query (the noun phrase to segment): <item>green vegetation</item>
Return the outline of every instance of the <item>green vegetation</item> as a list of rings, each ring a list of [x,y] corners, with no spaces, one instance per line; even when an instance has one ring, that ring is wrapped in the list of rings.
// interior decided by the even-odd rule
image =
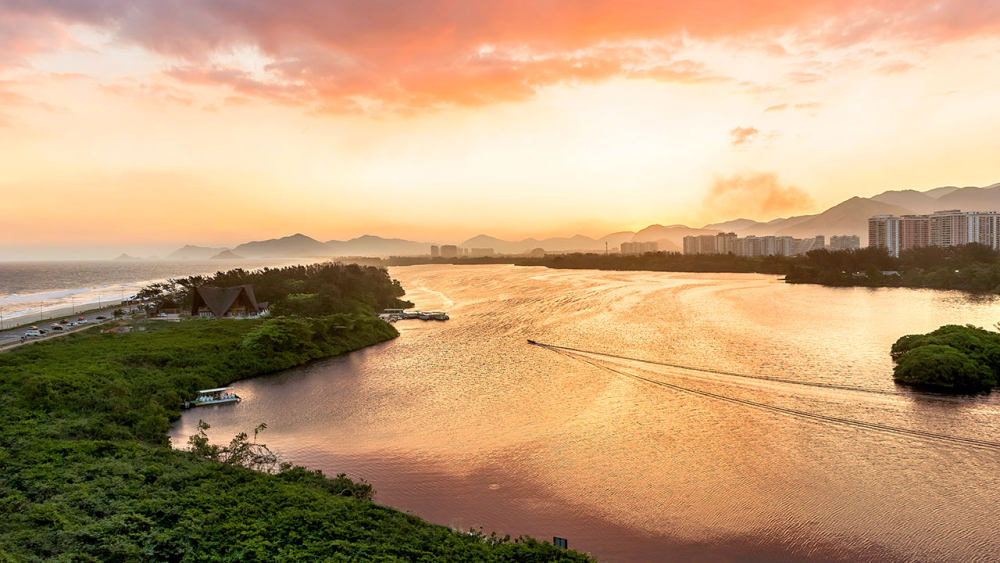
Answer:
[[[319,315],[238,320],[189,320],[178,323],[117,321],[136,329],[128,333],[102,333],[98,327],[0,354],[0,513],[0,560],[125,561],[403,560],[408,561],[456,560],[517,561],[587,560],[585,556],[527,538],[516,540],[459,533],[372,502],[371,485],[280,463],[258,440],[241,433],[224,447],[208,443],[203,427],[189,442],[190,452],[169,448],[166,432],[184,400],[194,397],[198,389],[214,387],[353,350],[398,336],[394,328],[373,316],[370,306],[388,298],[368,288],[337,287],[342,298],[328,300]],[[286,270],[286,282],[300,274]],[[394,294],[392,283],[379,285]]]
[[[961,290],[980,293],[1000,293],[1000,253],[980,243],[954,247],[928,247],[904,251],[899,258],[890,257],[884,250],[870,248],[846,252],[813,251],[792,263],[785,278],[791,283],[821,283],[827,285],[891,286]]]
[[[896,364],[893,377],[897,382],[939,392],[971,394],[991,390],[1000,378],[1000,334],[972,326],[945,325],[928,334],[903,336],[892,346],[891,355]]]
[[[235,269],[210,276],[193,276],[150,285],[136,294],[139,299],[147,299],[157,308],[172,308],[189,309],[192,301],[192,288],[201,285],[228,287],[247,284],[252,285],[257,302],[269,302],[271,312],[278,315],[313,316],[337,312],[380,311],[385,308],[399,308],[412,307],[412,303],[398,299],[405,293],[398,281],[389,278],[384,268],[353,264],[322,263],[253,270]]]
[[[746,257],[731,255],[686,255],[678,253],[660,252],[631,256],[612,254],[582,253],[554,255],[536,258],[520,256],[446,259],[408,258],[391,258],[385,265],[397,266],[433,263],[466,264],[509,264],[570,269],[635,270],[685,272],[722,272],[784,275],[788,283],[812,283],[834,286],[902,287],[963,290],[980,293],[1000,293],[1000,253],[984,245],[970,244],[956,247],[929,247],[905,251],[899,258],[890,256],[884,249],[870,248],[843,251],[815,250],[801,256],[788,257],[778,256]]]

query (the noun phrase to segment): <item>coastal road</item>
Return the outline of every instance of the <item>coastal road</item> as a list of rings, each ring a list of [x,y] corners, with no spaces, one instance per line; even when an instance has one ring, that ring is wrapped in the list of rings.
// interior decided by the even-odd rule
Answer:
[[[113,319],[113,312],[118,306],[80,314],[68,315],[62,318],[33,322],[27,319],[19,326],[0,331],[0,351],[7,350],[23,344],[46,340],[99,325]],[[81,325],[70,327],[62,331],[50,330],[54,320],[66,320],[75,322],[80,317],[85,318],[87,322]],[[21,338],[31,325],[39,328],[49,330],[47,334],[41,337],[30,337],[21,343]],[[96,318],[101,315],[108,318],[103,320]]]

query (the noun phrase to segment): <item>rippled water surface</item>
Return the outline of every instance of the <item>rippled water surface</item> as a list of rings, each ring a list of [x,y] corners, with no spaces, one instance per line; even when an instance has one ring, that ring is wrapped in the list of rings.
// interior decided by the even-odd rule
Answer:
[[[172,432],[178,446],[202,418],[212,425],[211,436],[219,442],[265,421],[264,441],[297,464],[366,479],[375,485],[378,501],[458,529],[482,528],[506,534],[568,537],[570,546],[611,561],[680,559],[721,560],[767,559],[1000,561],[997,510],[1000,506],[1000,451],[822,421],[692,393],[697,391],[804,412],[941,434],[1000,441],[1000,401],[997,396],[954,399],[913,394],[893,386],[888,349],[898,336],[956,322],[989,326],[1000,319],[998,304],[949,292],[786,285],[772,277],[732,274],[566,271],[506,266],[418,266],[392,269],[419,308],[446,308],[453,319],[447,322],[401,321],[397,340],[290,372],[237,383],[242,404],[188,411]],[[587,354],[559,352],[525,343],[527,338],[574,348],[723,371],[862,388],[876,393],[747,379]]]

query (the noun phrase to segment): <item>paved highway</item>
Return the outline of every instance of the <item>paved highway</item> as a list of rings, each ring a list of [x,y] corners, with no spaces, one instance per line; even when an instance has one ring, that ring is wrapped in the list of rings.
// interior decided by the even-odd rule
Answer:
[[[12,348],[21,344],[45,340],[94,326],[112,319],[114,310],[119,307],[115,306],[111,308],[63,317],[58,319],[39,321],[24,320],[21,326],[7,329],[0,331],[0,349],[4,350]],[[86,323],[66,328],[62,331],[52,330],[52,326],[55,320],[76,322],[79,317],[86,319]],[[31,326],[36,326],[41,329],[49,330],[43,337],[27,337],[23,343],[21,339],[25,332]],[[98,319],[99,316],[107,317],[104,319]]]

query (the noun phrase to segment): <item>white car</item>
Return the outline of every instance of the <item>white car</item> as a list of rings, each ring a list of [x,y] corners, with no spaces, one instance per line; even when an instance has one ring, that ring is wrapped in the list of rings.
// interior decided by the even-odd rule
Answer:
[[[88,320],[84,318],[81,318],[76,321],[76,324],[84,324],[88,322]]]
[[[42,331],[38,329],[28,329],[24,334],[25,337],[39,337],[43,335]]]

